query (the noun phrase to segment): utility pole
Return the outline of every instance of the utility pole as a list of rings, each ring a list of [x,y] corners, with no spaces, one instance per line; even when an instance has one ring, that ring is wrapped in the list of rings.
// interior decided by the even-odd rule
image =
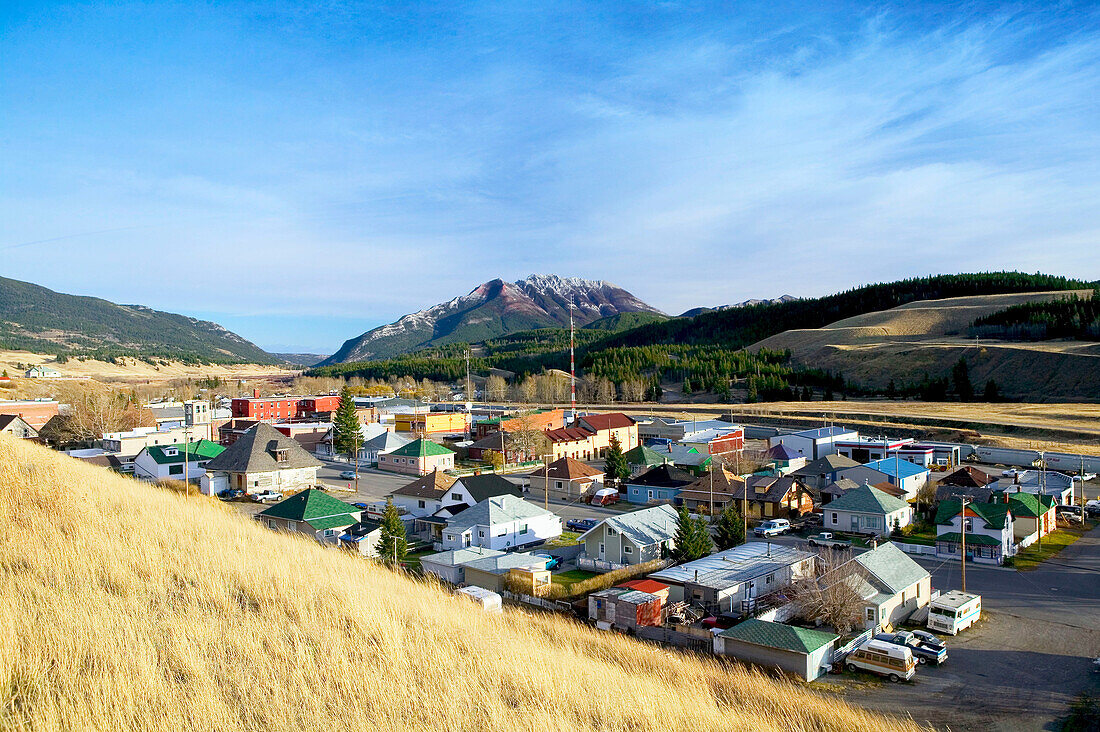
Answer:
[[[570,298],[570,308],[569,312],[570,318],[570,374],[571,396],[571,426],[575,426],[577,418],[576,409],[576,391],[575,368],[575,343],[574,339],[575,335],[573,312],[574,305],[572,296]]]
[[[549,463],[547,460],[548,457],[553,457],[552,453],[548,454],[543,454],[542,456],[544,464],[544,510],[548,510],[548,496],[549,474]]]
[[[964,593],[966,592],[966,542],[965,538],[966,534],[966,506],[973,500],[968,496],[960,496],[961,507],[960,522],[961,552],[962,567],[961,574],[961,588]]]

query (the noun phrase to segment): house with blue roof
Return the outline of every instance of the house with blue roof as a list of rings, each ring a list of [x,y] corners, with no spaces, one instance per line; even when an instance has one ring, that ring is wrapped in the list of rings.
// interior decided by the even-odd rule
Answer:
[[[905,501],[915,500],[918,492],[927,484],[930,474],[929,469],[899,458],[895,457],[870,462],[864,465],[848,468],[839,472],[839,476],[863,485],[877,485],[884,482],[888,482],[904,494]]]

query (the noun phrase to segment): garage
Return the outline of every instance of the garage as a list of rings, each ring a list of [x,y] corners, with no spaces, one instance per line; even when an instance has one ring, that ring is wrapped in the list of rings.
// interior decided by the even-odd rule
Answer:
[[[716,635],[714,639],[714,653],[766,668],[776,668],[796,675],[806,681],[812,681],[827,671],[838,636],[832,633],[754,619],[750,619]]]

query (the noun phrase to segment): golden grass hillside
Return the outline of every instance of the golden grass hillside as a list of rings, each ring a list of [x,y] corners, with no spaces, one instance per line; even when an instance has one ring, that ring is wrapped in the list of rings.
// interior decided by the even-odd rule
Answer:
[[[437,589],[303,539],[276,534],[203,499],[184,498],[0,435],[0,728],[23,730],[406,730],[730,730],[879,730],[912,728],[770,678],[713,661],[702,661],[585,628],[566,619],[515,612],[493,617]]]

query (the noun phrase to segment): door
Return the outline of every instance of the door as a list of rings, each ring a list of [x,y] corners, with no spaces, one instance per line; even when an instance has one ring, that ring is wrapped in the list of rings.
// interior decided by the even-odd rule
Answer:
[[[600,541],[598,549],[598,556],[600,560],[605,560],[605,544]]]

